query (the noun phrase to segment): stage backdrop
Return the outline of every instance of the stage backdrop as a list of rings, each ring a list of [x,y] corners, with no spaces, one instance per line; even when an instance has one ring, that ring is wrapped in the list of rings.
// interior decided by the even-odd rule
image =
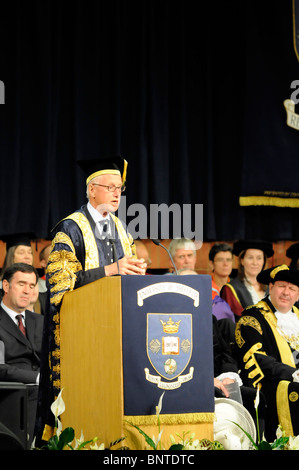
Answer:
[[[284,102],[292,95],[291,83],[299,78],[298,57],[294,50],[292,0],[280,0],[212,2],[179,1],[119,0],[75,0],[71,3],[53,0],[33,1],[12,0],[1,4],[0,27],[0,89],[5,89],[5,103],[0,105],[0,234],[29,231],[43,238],[58,221],[81,206],[86,201],[84,178],[75,161],[121,153],[129,162],[128,174],[127,207],[137,202],[149,208],[150,204],[204,204],[204,240],[232,240],[240,237],[299,240],[298,215],[298,164],[299,130],[288,125]],[[278,194],[284,199],[291,193],[294,205],[254,205],[257,197]]]

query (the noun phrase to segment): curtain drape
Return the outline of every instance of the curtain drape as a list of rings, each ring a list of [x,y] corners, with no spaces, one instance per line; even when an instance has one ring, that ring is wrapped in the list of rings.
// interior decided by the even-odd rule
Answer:
[[[211,2],[138,0],[75,0],[71,2],[50,0],[36,1],[13,1],[1,6],[0,29],[0,79],[5,85],[5,104],[0,106],[0,234],[19,232],[35,232],[39,238],[48,237],[51,229],[58,221],[86,202],[84,176],[76,164],[76,160],[118,155],[124,156],[129,162],[126,198],[126,207],[138,202],[148,209],[153,204],[190,204],[203,204],[203,235],[205,240],[232,240],[240,238],[299,239],[298,208],[255,206],[240,206],[240,197],[250,194],[257,187],[257,191],[270,190],[272,181],[284,181],[284,187],[298,192],[298,163],[299,131],[287,127],[283,101],[291,95],[291,81],[298,78],[298,62],[293,46],[292,1],[249,1]]]

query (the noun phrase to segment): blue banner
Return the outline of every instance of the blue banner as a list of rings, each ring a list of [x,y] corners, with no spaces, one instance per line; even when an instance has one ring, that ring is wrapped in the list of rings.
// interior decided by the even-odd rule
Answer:
[[[211,277],[206,275],[176,276],[154,276],[122,276],[123,342],[124,396],[124,414],[132,416],[155,414],[160,395],[164,392],[162,414],[176,414],[214,412],[213,357],[211,290]]]

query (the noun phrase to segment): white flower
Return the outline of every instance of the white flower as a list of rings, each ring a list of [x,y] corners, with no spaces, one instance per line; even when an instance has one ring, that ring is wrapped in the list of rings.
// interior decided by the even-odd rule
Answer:
[[[257,385],[257,390],[256,397],[254,401],[255,410],[256,409],[258,408],[260,399],[259,394],[260,388],[260,384]]]
[[[81,435],[79,439],[78,440],[75,436],[75,441],[74,450],[75,450],[83,443],[84,443],[85,438],[84,440],[83,430],[81,430]]]
[[[156,415],[159,415],[161,413],[162,407],[162,403],[163,397],[165,392],[164,391],[160,397],[158,404],[156,407]]]
[[[104,450],[105,448],[104,443],[101,443],[99,446],[96,442],[92,445],[90,445],[90,450]]]
[[[288,449],[291,450],[299,450],[299,437],[298,435],[296,436],[290,436],[289,438],[288,445]]]
[[[62,430],[62,424],[58,418],[65,410],[65,404],[62,398],[62,393],[63,389],[62,389],[59,394],[57,398],[52,404],[50,408],[55,417],[56,424],[57,430],[56,434],[59,436]]]
[[[187,450],[201,450],[201,448],[200,443],[198,439],[196,439],[193,441],[191,440],[185,443],[184,444],[184,449]]]
[[[56,418],[62,414],[65,410],[65,404],[62,398],[62,393],[63,389],[62,389],[59,394],[57,398],[52,404],[50,408],[52,412]]]
[[[162,434],[163,430],[164,429],[162,429],[159,434],[157,438],[156,439],[154,435],[152,438],[152,439],[155,444],[156,447],[156,449],[161,439]]]
[[[282,428],[280,424],[279,424],[276,431],[276,438],[278,439],[282,437],[285,437],[285,432]]]

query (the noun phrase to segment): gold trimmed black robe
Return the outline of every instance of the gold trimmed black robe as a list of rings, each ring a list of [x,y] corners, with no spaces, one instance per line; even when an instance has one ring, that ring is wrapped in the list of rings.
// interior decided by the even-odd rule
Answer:
[[[46,275],[49,298],[48,306],[45,318],[41,364],[41,370],[36,430],[37,444],[41,445],[42,441],[46,441],[53,435],[54,417],[50,410],[50,406],[57,397],[61,389],[60,382],[60,309],[64,294],[105,276],[104,266],[110,264],[113,260],[108,255],[107,242],[101,240],[95,236],[95,223],[84,205],[80,210],[72,214],[57,224],[54,230],[55,234],[52,243],[52,248],[48,261]],[[112,231],[115,235],[114,245],[117,259],[121,259],[125,255],[137,256],[134,242],[123,223],[114,215],[110,214],[113,226]],[[111,246],[108,251],[111,253]]]
[[[274,439],[278,423],[282,426],[288,435],[299,435],[299,383],[293,382],[292,374],[299,368],[298,364],[299,352],[293,349],[291,344],[280,335],[276,327],[277,321],[274,314],[275,310],[268,297],[246,309],[237,323],[235,336],[236,346],[236,353],[244,385],[256,387],[260,385],[267,402],[266,439]],[[293,306],[293,310],[299,318],[299,310]]]

